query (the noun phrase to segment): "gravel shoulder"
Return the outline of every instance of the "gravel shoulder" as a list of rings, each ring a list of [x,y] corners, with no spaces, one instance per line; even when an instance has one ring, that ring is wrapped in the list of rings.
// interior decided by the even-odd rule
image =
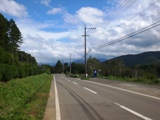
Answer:
[[[105,84],[110,85],[121,88],[137,92],[153,96],[158,97],[160,97],[160,85],[154,85],[139,83],[127,82],[121,81],[111,80],[100,78],[90,78],[90,81],[92,81]]]

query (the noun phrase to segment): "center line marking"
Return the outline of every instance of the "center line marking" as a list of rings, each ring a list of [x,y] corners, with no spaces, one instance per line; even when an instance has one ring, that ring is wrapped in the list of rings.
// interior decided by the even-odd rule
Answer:
[[[85,87],[83,88],[95,94],[96,94],[98,93],[88,88]]]
[[[144,116],[143,115],[132,110],[124,106],[117,103],[113,103],[116,105],[129,112],[145,120],[153,120],[149,118],[148,117]]]
[[[79,84],[75,82],[74,82],[73,83],[77,85]]]

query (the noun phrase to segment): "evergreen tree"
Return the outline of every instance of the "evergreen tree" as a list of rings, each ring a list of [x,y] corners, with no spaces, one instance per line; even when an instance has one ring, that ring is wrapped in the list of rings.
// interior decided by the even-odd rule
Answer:
[[[10,51],[14,53],[18,50],[19,46],[22,42],[22,37],[21,33],[16,24],[14,20],[12,18],[9,22],[8,35],[9,39],[9,43]]]
[[[0,46],[4,48],[5,51],[7,48],[7,41],[8,37],[7,33],[8,29],[8,22],[6,18],[4,18],[4,17],[1,13],[0,16]]]
[[[61,73],[62,71],[62,64],[60,60],[58,60],[55,66],[55,72],[57,73]]]
[[[66,74],[67,70],[69,71],[68,68],[69,70],[69,66],[68,63],[64,63],[64,71]]]

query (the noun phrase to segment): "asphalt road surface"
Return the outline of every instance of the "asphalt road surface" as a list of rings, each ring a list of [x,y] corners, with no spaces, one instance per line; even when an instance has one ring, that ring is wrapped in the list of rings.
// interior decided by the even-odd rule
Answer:
[[[59,108],[58,112],[59,119],[56,115],[57,119],[55,120],[160,120],[160,99],[153,98],[149,96],[144,96],[140,94],[137,94],[112,87],[104,86],[106,85],[101,85],[96,83],[88,82],[74,78],[67,77],[63,75],[58,75],[58,73],[55,77],[56,87],[57,85]]]

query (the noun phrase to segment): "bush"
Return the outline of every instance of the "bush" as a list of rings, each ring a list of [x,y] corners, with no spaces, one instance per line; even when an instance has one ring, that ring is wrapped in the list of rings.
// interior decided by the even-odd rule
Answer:
[[[3,73],[2,69],[2,65],[0,65],[0,82],[2,79]]]
[[[7,82],[8,81],[12,79],[13,79],[13,71],[10,65],[3,65],[3,71],[4,69],[3,74],[3,81]]]
[[[23,78],[29,76],[40,74],[46,72],[49,74],[50,74],[50,71],[45,71],[38,68],[35,68],[31,67],[33,68],[29,67],[31,68],[27,67],[20,67],[13,65],[4,64],[0,64],[0,81],[2,81],[6,82],[12,79],[19,78]]]
[[[15,66],[11,66],[13,73],[13,78],[19,78],[20,74],[19,67]]]
[[[35,75],[34,74],[34,69],[33,68],[29,68],[29,76]]]
[[[50,74],[50,69],[49,68],[45,70],[47,74]]]
[[[18,69],[20,70],[20,76],[18,77],[23,78],[27,76],[27,74],[26,69],[22,67]]]
[[[18,67],[10,65],[3,64],[2,66],[1,64],[1,76],[2,76],[1,80],[6,82],[14,78],[20,77],[19,76],[19,71]]]

